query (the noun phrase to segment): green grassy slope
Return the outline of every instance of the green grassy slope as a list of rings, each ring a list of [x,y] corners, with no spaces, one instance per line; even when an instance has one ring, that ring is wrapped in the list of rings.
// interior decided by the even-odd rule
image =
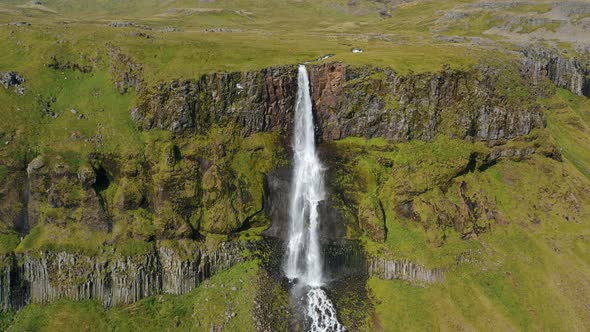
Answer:
[[[461,179],[492,197],[505,222],[493,226],[490,232],[479,235],[477,239],[461,240],[451,231],[445,245],[439,246],[431,240],[431,234],[421,227],[394,220],[387,220],[390,236],[385,245],[399,257],[412,257],[428,265],[443,267],[445,274],[444,282],[422,288],[413,286],[406,282],[371,279],[369,285],[376,308],[376,326],[386,331],[438,329],[445,330],[479,330],[486,331],[509,330],[588,330],[590,325],[587,313],[590,295],[590,233],[588,161],[590,139],[586,134],[588,100],[559,90],[549,109],[548,130],[563,152],[565,160],[560,162],[537,156],[521,162],[502,161],[480,173],[465,174]]]
[[[122,48],[147,66],[148,79],[194,76],[199,73],[215,71],[228,71],[266,67],[271,65],[306,61],[331,52],[337,55],[335,59],[351,63],[390,66],[400,71],[436,70],[446,63],[458,66],[469,65],[483,55],[483,48],[472,45],[458,45],[433,42],[428,27],[441,14],[437,11],[462,3],[462,1],[449,1],[442,5],[432,1],[419,2],[397,7],[386,20],[378,15],[384,5],[370,1],[358,1],[353,7],[342,1],[240,1],[193,2],[177,1],[164,2],[154,5],[147,1],[116,2],[112,1],[48,1],[44,6],[54,9],[57,13],[18,7],[17,2],[4,4],[4,8],[15,12],[0,17],[0,22],[28,21],[32,23],[32,27],[3,26],[2,30],[25,34],[20,40],[31,54],[52,47],[70,47],[82,52],[86,50],[94,51],[95,46],[110,42]],[[115,28],[107,26],[108,22],[125,20],[155,28],[144,32],[154,37],[149,39],[129,36],[132,31],[143,31],[138,27]],[[184,31],[167,33],[157,32],[163,26],[174,26]],[[357,55],[350,52],[351,47],[363,47],[367,52]],[[221,29],[226,32],[207,32],[208,29]],[[47,57],[53,52],[43,52]],[[56,46],[57,41],[65,45]],[[37,41],[34,36],[43,37]],[[69,24],[56,24],[65,21]]]

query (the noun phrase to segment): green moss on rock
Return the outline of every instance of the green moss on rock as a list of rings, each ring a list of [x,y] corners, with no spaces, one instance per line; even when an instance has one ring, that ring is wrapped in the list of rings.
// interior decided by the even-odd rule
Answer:
[[[168,239],[189,238],[193,233],[193,231],[186,219],[176,212],[173,206],[170,202],[164,202],[159,208],[154,219],[155,233],[160,238]]]
[[[124,178],[118,181],[118,187],[114,197],[114,205],[117,209],[124,210],[133,210],[138,208],[144,200],[144,196],[145,190],[141,183],[141,180],[134,178]]]

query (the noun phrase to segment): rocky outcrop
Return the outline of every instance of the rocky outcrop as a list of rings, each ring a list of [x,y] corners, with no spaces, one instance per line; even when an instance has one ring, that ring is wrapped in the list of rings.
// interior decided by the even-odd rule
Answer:
[[[246,247],[236,243],[228,242],[222,244],[217,248],[213,250],[207,250],[195,249],[189,252],[190,256],[184,258],[177,255],[172,249],[164,247],[159,247],[158,252],[159,261],[162,268],[162,292],[170,294],[183,294],[188,292],[197,286],[204,280],[219,272],[229,268],[243,260],[241,253]]]
[[[63,224],[74,221],[90,226],[95,230],[104,231],[108,230],[109,224],[98,195],[94,187],[96,180],[96,175],[90,166],[83,166],[77,171],[72,169],[68,163],[59,159],[50,161],[46,161],[43,156],[39,156],[31,161],[27,167],[28,183],[26,220],[28,229],[40,223]]]
[[[159,128],[179,133],[183,132],[205,134],[213,124],[220,126],[232,124],[240,126],[245,137],[258,132],[286,129],[290,128],[297,88],[295,67],[276,67],[254,72],[234,73],[219,73],[204,75],[198,80],[176,80],[169,83],[159,85],[143,97],[143,102],[133,109],[131,113],[133,120],[143,129]]]
[[[431,270],[408,260],[394,260],[377,257],[369,257],[368,268],[369,275],[376,276],[382,279],[390,280],[393,279],[403,280],[422,285],[435,283],[443,280],[443,274],[442,270],[438,269]]]
[[[71,70],[78,71],[82,73],[90,73],[93,69],[93,67],[89,65],[86,65],[69,61],[60,60],[55,56],[53,56],[50,63],[46,65],[52,69],[60,71]]]
[[[77,300],[95,299],[107,306],[132,303],[146,296],[153,295],[161,288],[160,271],[157,261],[157,257],[153,255],[115,258],[111,260],[107,258],[90,257],[60,252],[45,252],[38,258],[27,255],[16,257],[23,262],[18,264],[23,273],[23,279],[30,290],[30,299],[26,302],[35,303],[50,303],[62,298]]]
[[[9,232],[12,230],[16,231],[21,234],[28,230],[27,224],[26,207],[26,203],[25,201],[27,193],[25,183],[26,185],[26,173],[21,170],[12,170],[11,168],[9,175],[8,173],[0,183],[0,232]]]
[[[516,102],[495,84],[501,74],[490,68],[481,68],[477,71],[468,71],[444,70],[438,73],[430,73],[399,75],[389,69],[373,68],[349,68],[337,62],[311,68],[310,78],[313,91],[313,100],[323,140],[334,140],[350,136],[365,137],[381,137],[394,141],[406,141],[414,139],[431,140],[438,134],[447,134],[458,138],[471,137],[486,141],[504,140],[527,134],[534,128],[544,127],[544,119],[540,108],[533,103]]]
[[[123,94],[132,89],[138,91],[143,88],[143,64],[135,62],[126,54],[122,53],[120,49],[111,45],[106,45],[109,47],[110,67],[110,71],[114,85],[119,93]]]
[[[520,161],[534,154],[539,154],[558,161],[562,160],[561,153],[557,147],[549,146],[539,146],[535,144],[521,145],[512,144],[510,145],[504,145],[493,147],[483,166],[486,167],[497,162],[499,159],[504,158],[515,161]]]
[[[29,303],[28,299],[30,298],[30,289],[25,287],[22,270],[15,263],[14,265],[15,259],[13,254],[0,257],[0,312],[12,310],[24,307],[25,305]]]
[[[590,97],[590,62],[574,57],[567,57],[560,51],[556,49],[550,49],[537,46],[527,48],[522,51],[523,55],[521,69],[522,73],[531,80],[533,84],[537,85],[541,84],[544,80],[548,79],[559,87],[566,89],[577,95],[582,96]]]
[[[502,75],[492,70],[485,69],[470,71],[444,70],[438,73],[431,73],[400,75],[388,69],[361,67],[350,67],[340,63],[309,66],[312,94],[319,135],[325,142],[350,136],[365,137],[382,137],[395,141],[405,141],[413,139],[430,140],[440,133],[462,138],[469,137],[489,141],[508,139],[529,133],[532,129],[545,126],[543,115],[539,106],[531,102],[516,101],[493,83]],[[196,80],[175,81],[157,86],[143,96],[140,104],[132,110],[133,120],[143,129],[159,128],[179,133],[205,133],[213,123],[222,126],[231,124],[240,127],[245,137],[255,132],[290,129],[297,90],[295,65],[265,69],[255,72],[207,74]]]
[[[240,252],[245,248],[242,244],[228,242],[209,248],[198,246],[185,253],[162,246],[152,253],[134,256],[122,256],[112,253],[105,253],[101,256],[93,257],[63,252],[44,252],[37,256],[26,254],[20,254],[3,258],[8,262],[0,271],[0,310],[17,310],[28,303],[49,303],[62,298],[77,300],[95,299],[107,307],[135,302],[147,296],[158,294],[183,294],[189,292],[207,278],[244,260]]]
[[[11,71],[12,72],[0,72],[0,82],[7,90],[14,89],[15,92],[20,95],[23,95],[25,91],[23,84],[25,82],[25,78],[19,74]]]
[[[461,181],[449,189],[444,197],[437,199],[426,196],[419,196],[414,199],[411,204],[413,211],[411,217],[417,220],[425,226],[423,227],[433,226],[437,229],[441,230],[447,228],[452,228],[464,239],[476,237],[480,234],[489,231],[493,224],[503,221],[502,216],[497,207],[496,202],[489,198],[481,192],[471,192],[467,182]]]

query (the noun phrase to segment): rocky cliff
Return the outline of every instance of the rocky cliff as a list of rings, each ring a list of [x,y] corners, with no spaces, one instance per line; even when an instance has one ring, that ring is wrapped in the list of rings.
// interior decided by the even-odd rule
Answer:
[[[203,76],[196,80],[178,80],[158,85],[144,95],[143,100],[131,113],[133,120],[143,129],[157,128],[169,130],[178,133],[183,132],[205,134],[213,124],[219,125],[238,124],[242,129],[242,135],[247,136],[259,132],[290,128],[297,89],[295,66],[284,67],[269,68],[254,72],[234,73],[217,73]]]
[[[18,254],[4,257],[5,263],[0,271],[0,309],[5,310],[17,310],[28,303],[49,303],[61,298],[80,300],[95,299],[107,307],[135,302],[147,296],[158,294],[183,294],[190,291],[212,275],[228,268],[245,259],[241,254],[246,246],[228,242],[211,247],[193,245],[192,248],[183,252],[162,246],[150,254],[131,256],[124,256],[106,252],[99,256],[90,256],[60,252],[43,252],[38,255]]]
[[[430,140],[440,133],[453,135],[460,138],[469,137],[489,141],[508,139],[529,133],[532,129],[545,126],[541,109],[525,96],[516,100],[497,82],[503,79],[502,72],[489,68],[480,68],[472,71],[446,70],[434,73],[400,75],[389,69],[346,66],[340,62],[309,66],[315,112],[318,122],[318,134],[325,142],[351,136],[362,137],[383,137],[397,142],[415,139]],[[279,129],[286,130],[290,129],[297,90],[295,66],[285,66],[251,72],[203,75],[200,79],[168,82],[146,91],[140,104],[132,110],[132,118],[143,129],[158,128],[170,130],[177,133],[203,133],[213,124],[234,124],[240,127],[243,135]],[[525,81],[513,83],[525,85]]]
[[[423,285],[442,281],[443,277],[443,272],[438,269],[431,270],[413,262],[408,260],[394,260],[378,257],[370,257],[367,265],[368,267],[369,275],[374,275],[386,280],[397,279],[411,282],[416,284]]]
[[[338,63],[334,63],[311,68],[311,77],[315,108],[323,140],[334,140],[351,136],[372,138],[381,137],[394,141],[406,141],[414,139],[431,140],[438,134],[445,134],[458,138],[470,137],[486,141],[495,141],[508,139],[529,133],[532,129],[544,126],[544,119],[539,107],[526,98],[516,101],[497,82],[501,80],[501,72],[484,67],[471,71],[446,70],[436,73],[429,73],[400,75],[388,69],[372,68],[350,68]]]
[[[554,83],[557,86],[568,90],[577,95],[590,97],[590,62],[574,57],[568,57],[560,51],[556,49],[551,49],[538,46],[533,46],[523,50],[522,67],[521,71],[537,86],[547,79]]]

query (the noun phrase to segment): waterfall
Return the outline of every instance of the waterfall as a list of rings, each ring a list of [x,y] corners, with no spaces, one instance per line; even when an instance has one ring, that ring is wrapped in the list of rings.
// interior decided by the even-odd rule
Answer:
[[[295,114],[295,126],[293,139],[294,161],[290,207],[290,227],[286,266],[286,276],[290,279],[297,279],[312,287],[320,287],[322,283],[322,258],[320,252],[319,236],[318,232],[319,224],[317,208],[320,201],[324,199],[325,193],[323,187],[322,166],[316,153],[312,108],[307,71],[305,65],[300,65],[298,76],[298,91]]]
[[[324,284],[323,275],[323,263],[319,238],[319,224],[318,205],[325,197],[325,193],[323,181],[323,168],[316,153],[313,117],[308,74],[305,65],[300,65],[298,72],[298,89],[295,113],[295,123],[293,139],[294,161],[290,207],[290,218],[289,237],[284,272],[289,279],[308,289],[304,302],[308,303],[306,313],[310,322],[310,331],[345,331],[344,327],[338,322],[333,304],[321,288]]]

